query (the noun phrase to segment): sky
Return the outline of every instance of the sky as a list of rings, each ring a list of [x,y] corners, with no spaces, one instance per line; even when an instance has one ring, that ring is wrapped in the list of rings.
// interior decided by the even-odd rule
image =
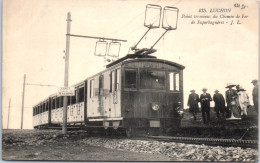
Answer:
[[[147,29],[144,25],[145,9],[147,4],[155,4],[163,7],[168,6],[177,7],[179,12],[177,29],[167,32],[154,48],[158,50],[154,55],[158,58],[176,62],[185,66],[184,73],[184,105],[186,109],[187,99],[191,89],[195,89],[198,94],[202,94],[201,89],[206,87],[212,96],[216,88],[224,95],[226,84],[230,82],[242,85],[247,91],[252,102],[252,86],[251,81],[258,78],[258,65],[259,61],[258,52],[258,2],[254,0],[232,0],[228,1],[220,0],[133,0],[100,0],[96,1],[86,0],[3,0],[2,33],[3,39],[2,64],[2,115],[3,129],[7,126],[9,100],[11,100],[9,128],[20,128],[21,118],[23,79],[26,73],[26,84],[34,84],[53,85],[48,87],[28,85],[25,86],[24,128],[32,128],[32,106],[54,93],[64,84],[64,51],[66,47],[66,21],[67,13],[71,12],[71,34],[123,39],[128,41],[121,44],[120,57],[125,56],[133,45],[140,39]],[[71,37],[70,48],[69,79],[69,86],[105,69],[105,58],[94,56],[95,46],[97,40]],[[247,14],[248,18],[239,18],[240,24],[236,24],[238,19],[219,18],[215,19],[226,22],[222,25],[196,24],[198,19],[185,17],[184,15],[215,15],[213,14],[226,16]],[[150,47],[160,36],[165,30],[161,28],[151,30],[145,38],[138,46],[139,48]],[[230,13],[209,13],[211,9],[232,8]],[[198,9],[206,9],[208,13],[200,13]],[[240,9],[244,4],[246,9]],[[230,25],[232,19],[235,24]],[[240,8],[233,6],[239,4]],[[190,24],[193,19],[195,24]],[[214,18],[209,19],[214,22]]]

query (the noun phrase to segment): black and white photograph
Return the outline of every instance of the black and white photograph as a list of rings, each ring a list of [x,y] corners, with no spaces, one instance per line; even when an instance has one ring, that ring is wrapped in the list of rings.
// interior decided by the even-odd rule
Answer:
[[[2,117],[2,160],[11,161],[43,161],[122,162],[259,162],[258,144],[259,96],[259,0],[96,0],[2,0],[2,7]]]

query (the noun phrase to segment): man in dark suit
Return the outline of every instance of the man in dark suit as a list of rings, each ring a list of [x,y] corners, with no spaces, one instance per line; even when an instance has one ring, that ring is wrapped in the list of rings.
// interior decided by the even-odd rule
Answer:
[[[188,104],[187,104],[189,107],[189,112],[192,113],[193,117],[194,115],[194,120],[196,120],[196,114],[198,113],[199,109],[198,105],[199,99],[199,95],[195,93],[195,90],[191,90],[190,92],[192,93],[190,94],[188,100]]]
[[[219,114],[221,113],[223,118],[225,118],[225,110],[226,112],[225,105],[225,101],[223,95],[221,93],[220,94],[218,90],[215,90],[215,94],[213,95],[213,99],[215,103],[215,107],[214,109],[216,113],[218,119],[220,119],[220,115]]]
[[[210,101],[212,101],[211,95],[209,93],[205,93],[207,92],[207,89],[205,88],[202,89],[203,93],[203,95],[202,93],[200,97],[201,109],[202,115],[204,124],[206,124],[210,122]]]
[[[258,113],[258,80],[256,79],[251,82],[251,84],[252,82],[254,86],[252,94],[253,98],[254,107],[257,113]]]

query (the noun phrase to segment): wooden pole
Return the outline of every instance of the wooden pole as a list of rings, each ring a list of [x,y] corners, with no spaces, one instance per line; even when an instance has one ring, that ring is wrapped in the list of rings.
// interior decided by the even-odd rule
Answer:
[[[64,83],[64,87],[68,87],[69,70],[69,57],[70,41],[70,28],[71,20],[71,16],[70,11],[67,15],[67,28],[66,41],[66,45],[65,62],[65,70]],[[67,110],[68,100],[68,96],[64,96],[63,105],[63,120],[62,133],[65,134],[67,133]]]
[[[9,102],[9,106],[8,115],[7,128],[8,130],[9,128],[9,123],[10,111],[11,99],[10,97]]]
[[[21,119],[21,130],[23,127],[23,117],[24,107],[24,103],[25,89],[25,84],[26,78],[26,74],[24,74],[24,78],[23,89],[22,104],[22,108]]]

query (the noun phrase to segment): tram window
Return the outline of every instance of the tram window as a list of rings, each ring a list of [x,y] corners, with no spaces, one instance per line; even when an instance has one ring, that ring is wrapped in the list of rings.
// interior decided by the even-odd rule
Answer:
[[[75,104],[76,102],[76,96],[71,96],[71,104]]]
[[[111,82],[110,86],[111,92],[113,91],[117,91],[119,88],[119,83],[120,73],[119,69],[115,69],[117,70],[112,71],[110,80]]]
[[[83,102],[84,100],[84,87],[80,87],[82,88],[79,88],[78,95],[78,102]]]
[[[43,103],[43,112],[47,111],[46,110],[46,105],[47,104]]]
[[[120,70],[118,68],[116,71],[116,81],[115,79],[116,83],[115,88],[117,91],[119,88],[120,74]]]
[[[110,81],[110,88],[109,92],[112,92],[112,73],[111,71],[109,75]]]
[[[169,74],[169,87],[170,91],[173,91],[174,89],[174,74],[175,73],[171,72]]]
[[[46,107],[46,111],[49,111],[49,102],[47,100]]]
[[[103,89],[104,85],[104,77],[105,76],[101,75],[99,77],[99,94],[101,94],[101,90]]]
[[[90,97],[91,99],[94,95],[94,79],[90,80]]]
[[[140,71],[140,88],[145,89],[156,89],[161,90],[165,88],[165,73],[164,71],[160,71],[144,69]]]
[[[175,80],[176,84],[175,89],[177,91],[179,91],[179,73],[176,73],[175,76]]]
[[[67,105],[71,105],[71,97],[69,95],[67,98]]]
[[[63,98],[65,97],[60,97],[60,107],[63,107]]]
[[[137,83],[136,85],[137,81],[136,77],[137,75],[137,71],[134,69],[126,69],[125,72],[125,88],[137,88]]]
[[[40,113],[42,113],[42,104],[40,104]]]
[[[60,98],[58,96],[56,99],[56,107],[54,108],[59,108],[59,106]]]
[[[55,109],[55,98],[53,98],[52,101],[52,109]]]

